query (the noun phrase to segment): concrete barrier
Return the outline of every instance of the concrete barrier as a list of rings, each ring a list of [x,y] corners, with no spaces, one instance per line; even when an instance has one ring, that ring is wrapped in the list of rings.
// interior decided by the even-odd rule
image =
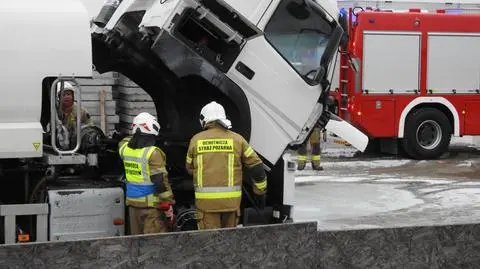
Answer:
[[[321,254],[318,258],[318,268],[335,268],[340,269],[353,268],[357,269],[378,268],[418,269],[423,268],[444,268],[448,269],[465,268],[480,268],[480,224],[466,224],[462,225],[411,227],[341,231],[330,232],[326,231],[318,233],[318,250]]]
[[[144,268],[160,269],[165,268],[273,268],[315,268],[317,255],[316,248],[317,242],[316,223],[298,223],[300,224],[277,225],[258,227],[250,227],[212,231],[175,233],[160,235],[131,236],[120,238],[106,238],[102,239],[64,242],[33,243],[21,245],[5,245],[0,247],[0,268],[33,268],[37,269],[76,268],[133,268],[137,269]]]
[[[67,242],[55,242],[0,246],[0,268],[148,268],[286,268],[290,269],[297,268],[353,268],[357,269],[370,268],[449,268],[480,268],[480,224],[413,227],[340,231],[316,231],[317,224],[313,222],[208,231],[176,233],[161,235],[131,236]]]

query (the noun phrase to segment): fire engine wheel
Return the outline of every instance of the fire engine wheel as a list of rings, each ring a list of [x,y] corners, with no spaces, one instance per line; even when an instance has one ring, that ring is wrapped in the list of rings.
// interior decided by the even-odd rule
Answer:
[[[422,108],[409,115],[406,120],[405,131],[405,135],[402,143],[404,150],[409,157],[416,159],[434,159],[440,157],[448,148],[451,137],[451,125],[446,115],[437,109],[431,108]]]

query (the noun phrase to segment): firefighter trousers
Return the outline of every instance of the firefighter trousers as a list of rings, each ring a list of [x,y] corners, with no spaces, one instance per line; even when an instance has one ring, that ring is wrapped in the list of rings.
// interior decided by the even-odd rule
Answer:
[[[321,156],[321,147],[320,143],[321,137],[321,129],[317,127],[313,130],[309,140],[304,143],[300,147],[297,152],[297,169],[302,171],[305,167],[307,162],[307,147],[310,143],[311,151],[311,162],[313,170],[323,170],[320,160]]]
[[[130,234],[132,235],[143,234],[162,233],[166,233],[168,230],[165,219],[164,213],[154,208],[140,208],[129,206]]]
[[[239,218],[239,210],[235,211],[227,212],[205,212],[197,209],[197,221],[199,230],[213,229],[226,228],[232,228],[237,226]]]

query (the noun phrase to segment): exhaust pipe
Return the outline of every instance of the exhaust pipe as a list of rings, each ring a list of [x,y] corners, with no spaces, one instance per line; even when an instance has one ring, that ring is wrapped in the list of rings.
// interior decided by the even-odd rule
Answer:
[[[93,21],[94,24],[101,28],[104,28],[120,4],[121,4],[122,0],[106,0],[100,12],[97,16]]]

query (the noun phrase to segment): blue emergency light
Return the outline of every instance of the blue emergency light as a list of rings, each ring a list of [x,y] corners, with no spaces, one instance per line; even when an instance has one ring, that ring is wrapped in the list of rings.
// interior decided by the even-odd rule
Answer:
[[[461,14],[463,13],[463,9],[459,8],[450,8],[452,9],[448,8],[450,9],[445,9],[445,13],[450,14]]]

